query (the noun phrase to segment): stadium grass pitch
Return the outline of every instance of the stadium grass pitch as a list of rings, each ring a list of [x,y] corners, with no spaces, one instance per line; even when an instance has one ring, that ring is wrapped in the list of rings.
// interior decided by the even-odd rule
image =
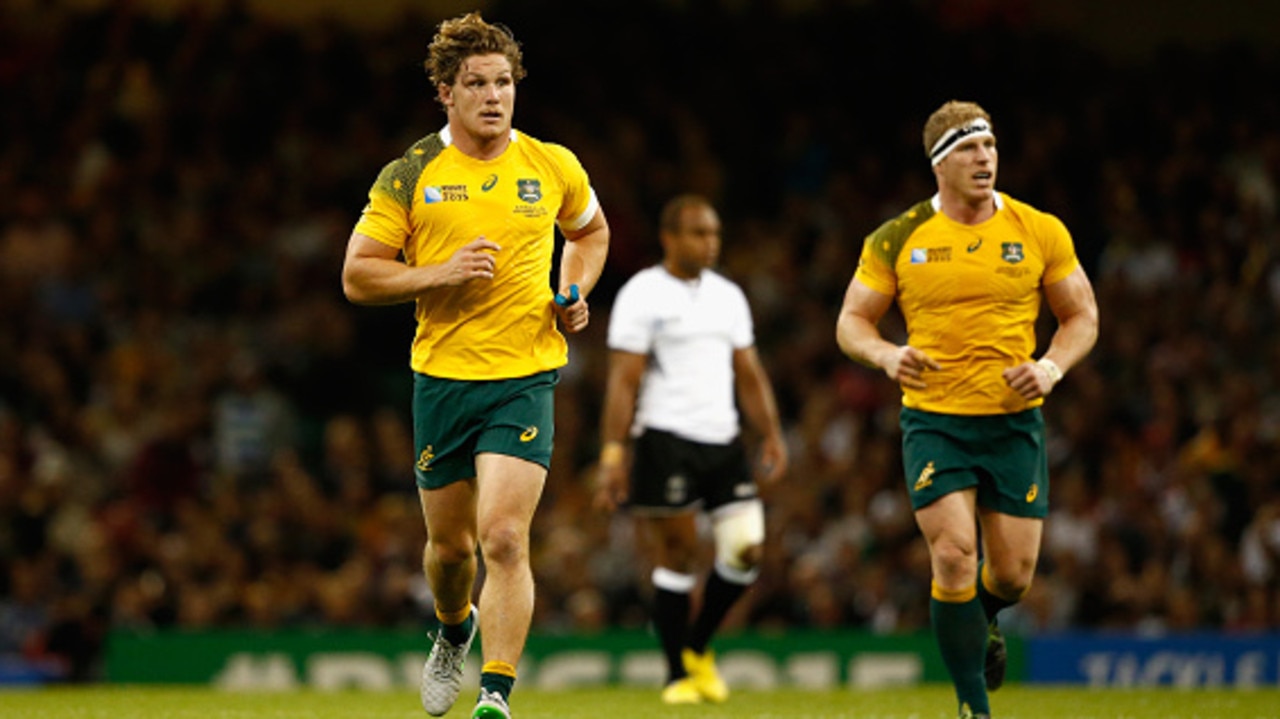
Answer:
[[[230,693],[203,687],[165,687],[99,686],[0,690],[0,716],[9,719],[335,719],[424,719],[416,692],[334,692]],[[518,689],[513,696],[513,719],[783,719],[955,719],[950,686],[927,685],[913,688],[867,691],[737,690],[726,704],[668,707],[659,703],[657,689],[616,688],[551,692]],[[1007,686],[993,696],[993,711],[1001,719],[1273,719],[1280,716],[1280,689],[1237,690],[1227,689],[1100,689],[1021,686]],[[465,694],[445,719],[467,719],[473,697]]]

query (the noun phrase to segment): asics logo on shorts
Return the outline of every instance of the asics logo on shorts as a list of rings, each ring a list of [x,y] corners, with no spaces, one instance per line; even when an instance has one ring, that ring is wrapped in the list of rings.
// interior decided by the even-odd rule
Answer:
[[[1038,495],[1038,486],[1033,484],[1028,491],[1026,495],[1026,502],[1030,503],[1034,502]]]
[[[934,462],[931,460],[921,472],[914,486],[914,491],[920,491],[932,485],[932,476],[935,472]]]
[[[529,442],[536,438],[538,434],[538,426],[529,426],[520,436],[520,442]]]

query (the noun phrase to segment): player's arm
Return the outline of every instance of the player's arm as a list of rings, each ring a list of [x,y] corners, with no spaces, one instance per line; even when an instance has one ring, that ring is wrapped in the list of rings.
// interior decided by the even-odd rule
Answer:
[[[492,279],[495,267],[494,252],[500,249],[495,243],[479,238],[461,248],[442,264],[411,267],[399,259],[400,249],[378,241],[359,232],[353,232],[348,243],[342,274],[343,291],[352,303],[364,305],[385,305],[415,300],[422,292],[434,287],[457,285],[475,279]]]
[[[571,285],[577,285],[579,292],[579,300],[566,306],[556,305],[556,309],[566,330],[570,332],[578,332],[585,328],[590,320],[586,298],[597,282],[602,272],[607,257],[610,237],[610,230],[602,208],[597,208],[595,213],[587,224],[575,230],[562,230],[566,240],[562,253],[559,280],[560,286],[559,293],[568,298]]]
[[[607,257],[610,238],[610,230],[602,208],[597,208],[596,212],[589,222],[577,230],[563,231],[566,241],[562,254],[560,272],[560,290],[563,294],[571,284],[578,284],[582,298],[587,296],[594,287],[602,272]]]
[[[889,378],[904,386],[917,389],[924,388],[923,372],[927,369],[940,369],[938,363],[922,351],[908,345],[898,346],[884,339],[878,328],[879,321],[892,304],[894,297],[873,290],[855,277],[849,283],[837,322],[836,333],[837,343],[844,354],[854,360],[870,366],[882,369]]]
[[[1044,356],[1052,360],[1064,373],[1081,361],[1092,349],[1098,337],[1099,316],[1097,304],[1091,283],[1082,267],[1078,267],[1063,280],[1045,287],[1045,295],[1051,310],[1058,321],[1058,327]]]
[[[627,498],[627,482],[625,461],[627,449],[626,442],[633,419],[638,392],[648,361],[646,355],[618,350],[611,350],[601,429],[601,444],[596,501],[597,506],[611,511]]]
[[[788,464],[788,453],[780,422],[774,391],[755,348],[734,349],[733,364],[736,392],[746,418],[762,438],[760,464],[762,480],[767,483],[775,482],[785,474]]]
[[[1095,344],[1098,333],[1098,310],[1095,296],[1090,282],[1082,267],[1077,266],[1067,277],[1044,288],[1045,297],[1059,324],[1047,351],[1037,362],[1028,362],[1005,371],[1005,377],[1010,387],[1027,399],[1033,399],[1047,395],[1066,372],[1084,358]]]

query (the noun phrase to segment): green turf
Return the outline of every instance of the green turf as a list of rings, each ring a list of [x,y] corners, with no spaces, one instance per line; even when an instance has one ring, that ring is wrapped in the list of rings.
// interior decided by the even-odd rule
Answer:
[[[7,719],[286,719],[425,719],[415,694],[402,692],[354,692],[225,693],[205,688],[95,687],[0,691],[0,717]],[[610,689],[557,692],[518,691],[513,696],[514,719],[818,719],[954,719],[951,689],[933,685],[908,689],[869,691],[737,691],[725,705],[666,707],[659,703],[656,689]],[[1004,719],[1210,719],[1273,719],[1280,716],[1280,690],[1097,690],[1008,686],[992,696],[995,715]],[[471,705],[471,696],[464,696],[446,719],[466,719]]]

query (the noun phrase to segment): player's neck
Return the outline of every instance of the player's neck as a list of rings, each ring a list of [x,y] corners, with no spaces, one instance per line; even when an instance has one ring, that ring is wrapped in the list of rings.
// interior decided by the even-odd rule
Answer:
[[[986,221],[995,215],[997,208],[994,193],[982,198],[972,198],[944,191],[939,192],[940,208],[944,215],[956,222],[968,225],[975,225]]]
[[[510,131],[504,132],[494,137],[483,137],[468,133],[465,129],[451,125],[452,141],[457,150],[472,158],[483,161],[493,160],[503,154],[511,142]]]
[[[663,261],[663,266],[670,275],[682,281],[694,281],[700,279],[703,271],[700,269],[693,273],[681,268],[678,263],[670,260]]]

